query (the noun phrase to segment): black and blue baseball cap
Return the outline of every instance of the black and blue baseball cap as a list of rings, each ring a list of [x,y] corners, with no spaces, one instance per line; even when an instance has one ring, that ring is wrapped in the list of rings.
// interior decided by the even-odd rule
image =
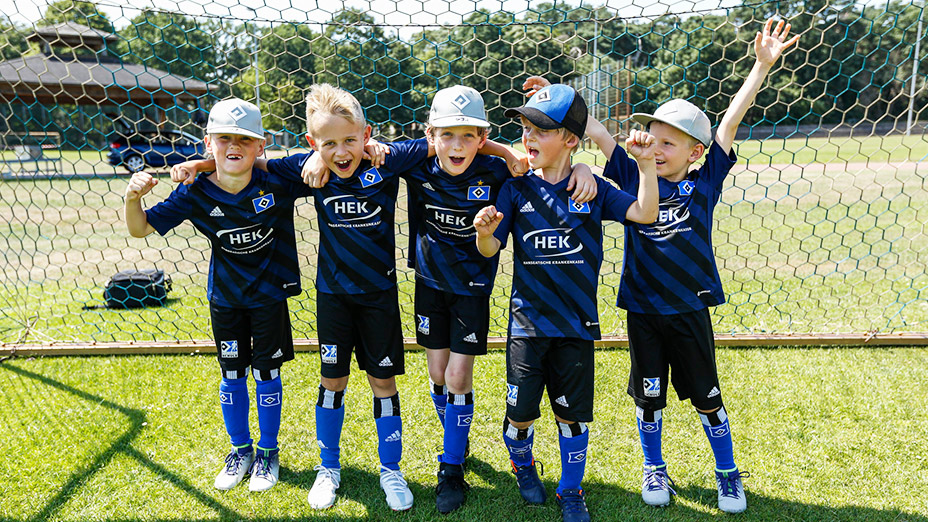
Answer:
[[[573,88],[564,84],[554,84],[543,88],[535,93],[523,107],[505,110],[505,116],[512,117],[523,116],[536,126],[543,129],[550,129],[565,128],[582,139],[586,128],[588,111],[587,106],[581,95]]]

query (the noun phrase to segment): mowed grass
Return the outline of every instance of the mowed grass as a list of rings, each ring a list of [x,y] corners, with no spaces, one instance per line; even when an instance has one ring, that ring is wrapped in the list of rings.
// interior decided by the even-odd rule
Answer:
[[[211,487],[228,447],[218,403],[218,364],[208,356],[146,356],[15,359],[0,362],[0,492],[0,519],[6,522],[47,521],[256,521],[339,520],[558,521],[561,516],[552,497],[543,507],[527,506],[519,497],[500,435],[505,402],[505,356],[498,350],[478,359],[475,375],[476,405],[466,477],[472,487],[464,508],[443,518],[434,509],[434,489],[441,432],[428,392],[424,352],[407,352],[407,374],[398,378],[404,425],[403,468],[417,501],[411,511],[399,515],[388,510],[380,490],[369,387],[355,366],[346,397],[346,417],[341,444],[343,471],[338,503],[326,512],[314,512],[305,501],[319,463],[313,422],[319,370],[318,355],[301,353],[283,368],[284,397],[281,483],[264,494],[251,494],[244,485],[227,493]],[[928,487],[928,462],[922,449],[928,421],[924,414],[928,377],[928,349],[776,349],[719,349],[718,360],[727,410],[731,415],[737,463],[753,474],[747,481],[749,508],[739,521],[928,521],[924,492]],[[592,520],[718,520],[711,452],[694,410],[673,398],[664,412],[664,453],[679,496],[665,509],[646,508],[640,500],[640,453],[631,399],[625,395],[629,357],[625,350],[601,350],[596,353],[596,403],[585,484]],[[551,411],[544,407],[536,428],[535,457],[544,463],[543,481],[551,497],[561,471]]]
[[[713,311],[717,331],[737,333],[797,332],[925,331],[928,324],[928,273],[922,268],[928,265],[928,168],[922,159],[928,155],[925,135],[884,137],[747,141],[737,144],[740,160],[727,181],[715,214],[714,240],[717,263],[729,302]],[[0,342],[104,342],[138,340],[206,339],[211,337],[205,295],[209,243],[186,223],[164,238],[155,234],[144,239],[129,238],[123,223],[124,176],[40,180],[0,181],[0,290]],[[162,267],[175,280],[171,303],[163,309],[139,311],[81,310],[84,305],[101,305],[104,284],[118,270]],[[296,224],[304,293],[290,302],[297,337],[315,337],[314,277],[318,238],[312,202],[298,204]],[[623,232],[621,225],[606,226],[599,300],[603,335],[624,334],[624,314],[614,307],[623,263]],[[405,188],[401,186],[397,215],[397,266],[406,336],[414,336],[412,314],[414,273],[406,268],[407,240]],[[511,265],[507,248],[493,295],[492,335],[505,335]],[[174,186],[165,175],[144,204],[152,205],[166,197]],[[602,164],[603,158],[584,150],[574,160]],[[79,161],[90,161],[96,152],[84,152]]]

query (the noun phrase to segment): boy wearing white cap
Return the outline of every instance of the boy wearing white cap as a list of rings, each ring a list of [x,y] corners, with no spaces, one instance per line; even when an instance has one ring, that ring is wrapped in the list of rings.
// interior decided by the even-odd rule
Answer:
[[[215,159],[215,172],[199,176],[190,184],[179,185],[165,201],[143,211],[140,199],[158,183],[150,174],[140,172],[133,175],[126,190],[125,207],[127,226],[132,237],[144,237],[156,231],[163,235],[187,219],[212,243],[207,291],[213,331],[222,372],[219,400],[226,429],[233,447],[213,485],[220,490],[232,489],[250,472],[250,491],[264,491],[275,485],[278,479],[279,462],[277,437],[280,429],[282,396],[281,365],[294,357],[287,298],[301,293],[293,215],[295,199],[310,195],[312,190],[303,183],[288,181],[254,168],[255,161],[263,152],[265,143],[260,111],[251,103],[234,98],[218,102],[210,111],[205,140],[207,149]],[[249,370],[256,382],[256,400],[260,433],[255,452],[249,429],[249,395],[247,381]]]
[[[757,61],[723,117],[713,142],[709,117],[688,101],[675,99],[663,104],[652,114],[634,114],[632,119],[645,126],[658,142],[655,153],[660,193],[659,219],[651,225],[633,224],[626,225],[623,269],[617,305],[627,310],[631,365],[628,393],[634,398],[639,434],[644,456],[642,498],[648,505],[665,506],[674,493],[661,452],[662,410],[666,405],[668,371],[672,369],[673,385],[680,400],[690,399],[698,413],[714,454],[719,509],[733,514],[746,510],[746,498],[741,478],[749,475],[736,467],[728,418],[722,399],[716,365],[713,331],[708,308],[724,303],[725,298],[715,260],[711,238],[713,211],[720,198],[723,183],[736,159],[732,147],[737,129],[766,76],[781,54],[796,42],[799,36],[786,40],[791,26],[780,21],[771,32],[772,20],[768,21],[753,43]],[[638,167],[614,141],[603,125],[590,118],[588,133],[610,160],[602,173],[628,191],[638,186]],[[526,89],[538,88],[547,82],[534,77],[525,84]],[[690,167],[708,149],[704,166],[690,172]]]

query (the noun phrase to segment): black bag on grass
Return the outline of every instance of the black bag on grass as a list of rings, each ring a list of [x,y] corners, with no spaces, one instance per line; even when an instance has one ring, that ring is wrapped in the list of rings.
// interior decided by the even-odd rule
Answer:
[[[120,271],[111,278],[104,291],[104,298],[107,308],[118,309],[163,306],[167,298],[167,294],[171,289],[171,277],[165,275],[163,270],[155,269],[146,269],[142,270],[130,270]]]

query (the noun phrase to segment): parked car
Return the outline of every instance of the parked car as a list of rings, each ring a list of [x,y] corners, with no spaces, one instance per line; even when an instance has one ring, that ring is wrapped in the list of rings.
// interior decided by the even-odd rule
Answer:
[[[112,140],[107,158],[109,164],[126,168],[131,173],[137,172],[149,167],[169,167],[188,160],[203,159],[206,154],[205,145],[202,140],[190,134],[181,131],[169,130],[162,131],[141,131],[127,136],[118,136]]]

